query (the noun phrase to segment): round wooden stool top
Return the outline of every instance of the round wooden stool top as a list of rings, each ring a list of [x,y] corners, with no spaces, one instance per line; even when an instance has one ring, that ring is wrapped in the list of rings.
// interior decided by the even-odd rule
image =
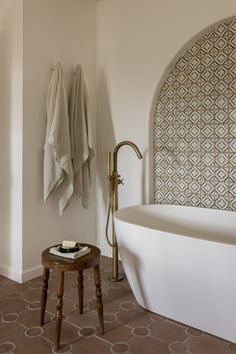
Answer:
[[[83,256],[76,259],[73,259],[62,257],[49,253],[50,247],[43,251],[42,256],[42,263],[44,267],[48,269],[52,269],[62,271],[82,271],[89,268],[94,267],[99,264],[100,257],[100,253],[101,253],[100,249],[93,245],[88,244],[80,243],[81,246],[87,246],[89,247],[91,251],[87,254]],[[55,247],[60,245],[56,245],[52,247]]]

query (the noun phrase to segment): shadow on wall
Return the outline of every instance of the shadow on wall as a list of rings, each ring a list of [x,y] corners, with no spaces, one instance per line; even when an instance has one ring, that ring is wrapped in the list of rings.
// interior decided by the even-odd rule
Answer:
[[[154,199],[154,178],[155,174],[154,167],[154,133],[155,113],[156,107],[160,92],[163,85],[172,67],[180,56],[182,52],[183,53],[187,50],[190,45],[191,42],[192,44],[197,37],[198,39],[199,34],[197,34],[192,38],[186,43],[185,43],[183,47],[179,49],[175,55],[173,56],[163,72],[159,81],[157,84],[157,88],[156,89],[153,96],[151,107],[149,118],[149,139],[150,143],[149,148],[150,146],[149,161],[149,196],[150,202],[151,204],[155,202]],[[204,31],[200,32],[203,33]]]
[[[1,79],[0,92],[1,101],[0,110],[1,117],[0,122],[0,154],[1,168],[0,191],[1,198],[0,209],[0,222],[1,242],[0,267],[2,262],[4,266],[10,266],[10,249],[11,245],[10,234],[10,192],[12,189],[12,180],[10,170],[11,157],[10,144],[10,126],[12,110],[11,107],[11,81],[12,79],[9,74],[10,72],[11,59],[10,46],[9,47],[10,39],[7,34],[7,33],[0,28],[0,41],[1,45],[0,66],[0,75]]]
[[[152,171],[152,167],[151,164],[152,160],[150,157],[150,152],[152,155],[152,151],[149,150],[151,149],[146,149],[142,152],[141,152],[143,157],[142,160],[142,172],[141,183],[142,189],[141,204],[148,204],[152,203],[151,192],[149,190],[150,194],[147,194],[145,188],[146,184],[147,185],[150,185],[150,189],[153,187],[150,184],[151,177],[148,184],[147,181],[147,170],[149,176],[151,175]]]
[[[97,88],[98,96],[97,106],[98,112],[98,141],[101,142],[98,147],[98,162],[99,160],[98,169],[98,190],[101,192],[102,204],[106,211],[108,207],[109,191],[109,186],[107,176],[107,152],[113,152],[116,145],[114,130],[110,105],[109,94],[109,90],[104,72],[101,70],[99,75]],[[104,233],[105,231],[105,224],[104,226]]]
[[[98,168],[98,186],[101,191],[103,207],[104,205],[107,210],[108,203],[109,193],[109,186],[107,176],[107,152],[113,152],[118,142],[116,141],[114,128],[112,119],[112,115],[109,96],[109,87],[107,82],[105,73],[101,70],[99,74],[97,90],[98,94],[97,108],[98,110],[98,140],[100,143],[98,147],[98,159],[99,163]],[[143,156],[142,163],[142,182],[141,180],[142,190],[141,203],[143,204],[149,202],[145,196],[146,174],[145,172],[148,167],[148,157],[149,149],[141,152]],[[133,151],[132,152],[133,155],[132,158],[137,159]],[[123,140],[129,140],[128,136]]]
[[[149,199],[151,204],[155,203],[154,202],[154,173],[155,175],[154,166],[154,131],[155,111],[156,105],[160,91],[165,79],[167,74],[169,70],[169,64],[168,66],[164,72],[153,96],[151,108],[150,112],[149,125],[149,143],[150,141],[149,149],[150,147],[149,154],[149,159],[148,163],[149,167]]]

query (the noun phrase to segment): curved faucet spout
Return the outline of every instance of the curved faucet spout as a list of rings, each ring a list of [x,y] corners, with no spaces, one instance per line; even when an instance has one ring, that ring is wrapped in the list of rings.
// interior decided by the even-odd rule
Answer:
[[[122,141],[115,147],[113,155],[113,170],[116,171],[117,171],[117,155],[119,150],[122,146],[127,145],[132,147],[136,153],[139,159],[143,158],[142,157],[142,155],[137,145],[130,141]]]

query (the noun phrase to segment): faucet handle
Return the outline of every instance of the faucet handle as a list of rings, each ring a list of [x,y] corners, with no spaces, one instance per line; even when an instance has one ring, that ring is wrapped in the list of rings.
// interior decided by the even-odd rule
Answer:
[[[120,184],[124,185],[124,179],[123,178],[119,178],[118,180],[118,184]]]

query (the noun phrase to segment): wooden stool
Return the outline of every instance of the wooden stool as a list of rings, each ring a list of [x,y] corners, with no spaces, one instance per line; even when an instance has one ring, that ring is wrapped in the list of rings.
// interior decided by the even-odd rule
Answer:
[[[49,270],[53,269],[58,272],[57,289],[56,319],[55,342],[55,350],[58,350],[60,341],[60,337],[62,318],[63,295],[64,289],[64,272],[69,271],[78,271],[78,285],[79,307],[80,314],[83,314],[83,270],[94,267],[94,279],[96,288],[97,306],[98,317],[102,332],[104,335],[103,307],[99,264],[100,258],[100,249],[90,244],[81,244],[81,246],[88,246],[91,250],[88,254],[74,260],[67,258],[63,258],[49,253],[50,247],[43,251],[42,256],[42,263],[44,267],[43,276],[43,282],[41,300],[41,306],[40,321],[41,327],[44,323],[44,319],[46,306],[49,275]]]

